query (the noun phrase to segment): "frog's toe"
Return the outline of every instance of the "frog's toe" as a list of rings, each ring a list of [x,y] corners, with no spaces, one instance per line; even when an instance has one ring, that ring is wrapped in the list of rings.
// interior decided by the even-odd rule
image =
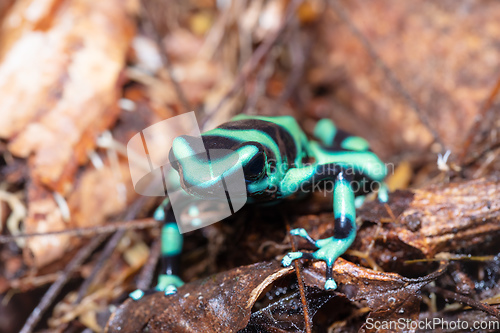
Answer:
[[[164,293],[165,296],[172,295],[177,293],[177,287],[173,285],[170,285],[165,288]]]
[[[383,203],[384,203],[388,202],[389,196],[387,185],[384,183],[382,183],[378,191],[377,196],[379,201]]]
[[[140,289],[136,289],[136,290],[130,293],[129,296],[131,298],[135,301],[137,301],[141,299],[145,294],[145,292],[144,291]]]
[[[361,207],[364,203],[366,199],[366,196],[363,195],[361,196],[356,197],[354,202],[355,204],[355,208],[357,209]]]
[[[174,294],[177,292],[177,288],[183,285],[183,281],[177,276],[175,275],[171,275],[161,274],[158,280],[158,284],[155,289],[158,291],[164,292],[166,296]]]
[[[336,282],[332,279],[327,279],[325,283],[325,290],[334,290],[338,287],[337,286]]]
[[[282,263],[283,266],[286,267],[290,266],[294,259],[295,260],[301,258],[303,254],[300,252],[290,252],[284,256],[281,263]]]
[[[307,235],[307,233],[305,229],[303,228],[298,228],[290,230],[290,234],[296,236],[301,236],[303,237]]]

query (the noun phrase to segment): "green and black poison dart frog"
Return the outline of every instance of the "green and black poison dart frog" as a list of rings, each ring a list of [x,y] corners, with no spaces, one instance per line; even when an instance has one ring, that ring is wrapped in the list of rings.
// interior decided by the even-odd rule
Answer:
[[[378,197],[380,201],[386,202],[388,198],[387,188],[382,182],[387,172],[384,164],[369,148],[367,141],[337,129],[331,120],[323,119],[318,122],[313,133],[316,140],[309,140],[294,118],[290,116],[271,117],[239,115],[230,121],[202,134],[202,138],[206,149],[226,149],[237,152],[240,157],[245,179],[248,202],[267,202],[289,198],[293,195],[314,190],[320,182],[329,181],[333,183],[334,233],[332,237],[316,240],[310,237],[305,229],[293,229],[290,234],[302,237],[318,249],[314,252],[291,252],[285,255],[282,261],[283,266],[290,266],[295,259],[312,259],[325,261],[327,266],[325,289],[336,289],[337,285],[332,277],[332,268],[335,260],[349,248],[356,236],[356,208],[375,183],[379,184]],[[166,245],[162,249],[163,262],[165,266],[156,289],[163,291],[167,294],[174,293],[183,282],[177,277],[173,263],[180,252],[182,239],[169,212],[170,206],[168,199],[155,211],[155,219],[168,221],[162,232],[162,240]],[[195,168],[179,159],[176,168],[182,183],[189,184],[201,183]],[[179,136],[173,143],[170,153],[170,161],[192,149],[189,136]],[[130,295],[135,299],[142,297],[143,293],[138,290]],[[211,159],[210,163],[217,163]]]

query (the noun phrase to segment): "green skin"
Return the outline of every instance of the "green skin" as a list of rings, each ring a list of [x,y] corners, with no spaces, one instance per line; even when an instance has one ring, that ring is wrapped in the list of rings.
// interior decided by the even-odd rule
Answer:
[[[325,289],[336,289],[337,286],[332,276],[332,268],[335,260],[350,247],[356,237],[356,207],[362,203],[366,192],[353,191],[354,180],[358,184],[379,182],[378,197],[380,201],[386,202],[388,198],[387,188],[382,182],[386,175],[385,165],[369,148],[368,143],[362,138],[349,135],[337,129],[331,120],[325,119],[319,121],[314,131],[315,140],[309,140],[294,118],[289,116],[273,117],[238,115],[229,122],[201,135],[210,149],[230,149],[237,152],[243,169],[247,188],[248,202],[261,202],[285,199],[297,194],[314,190],[319,182],[333,182],[333,208],[335,220],[334,236],[325,239],[313,240],[304,229],[292,229],[291,235],[302,237],[318,249],[312,253],[304,252],[289,252],[282,260],[283,266],[290,266],[295,259],[323,260],[327,265]],[[182,184],[215,184],[221,179],[214,179],[210,182],[200,178],[199,163],[210,163],[217,168],[217,163],[224,163],[223,157],[219,160],[199,161],[183,158],[193,154],[193,149],[186,138],[180,137],[174,140],[171,153],[177,160],[177,168]],[[165,201],[155,213],[155,218],[162,221],[165,217],[164,210],[169,201]],[[163,242],[179,244],[178,241],[169,241],[175,237],[164,232],[162,236]],[[172,289],[169,285],[162,283],[156,288],[161,290]],[[198,193],[190,193],[198,197]]]

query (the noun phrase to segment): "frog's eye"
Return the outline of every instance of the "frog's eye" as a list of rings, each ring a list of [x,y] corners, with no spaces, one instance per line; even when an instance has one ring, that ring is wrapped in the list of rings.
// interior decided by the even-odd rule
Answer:
[[[260,151],[252,157],[243,167],[243,171],[246,179],[255,179],[261,176],[264,171],[265,167],[265,156],[264,152]]]

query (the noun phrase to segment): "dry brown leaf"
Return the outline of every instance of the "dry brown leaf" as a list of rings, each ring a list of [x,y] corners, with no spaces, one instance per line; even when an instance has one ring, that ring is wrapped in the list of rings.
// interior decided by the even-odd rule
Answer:
[[[131,198],[135,194],[130,181],[124,181],[129,178],[128,164],[122,163],[118,170],[105,166],[99,169],[87,168],[81,177],[75,190],[70,196],[67,201],[68,206],[71,213],[69,221],[65,222],[61,213],[61,208],[54,199],[54,194],[38,183],[32,183],[28,188],[28,201],[29,207],[28,216],[24,223],[26,233],[41,233],[45,232],[102,225],[110,216],[115,215],[123,211]],[[40,267],[59,259],[69,250],[79,244],[78,238],[62,234],[30,238],[26,240],[25,256],[27,263]],[[131,185],[126,188],[125,184]]]
[[[245,327],[250,317],[252,308],[261,293],[271,284],[278,279],[293,272],[291,268],[284,268],[276,262],[266,262],[241,267],[184,285],[173,295],[166,296],[162,293],[156,293],[146,296],[139,301],[127,300],[118,310],[114,312],[107,325],[106,332],[136,332],[143,329],[153,332],[235,332]]]
[[[443,141],[454,153],[459,152],[467,131],[498,78],[498,60],[500,56],[500,3],[490,1],[486,7],[480,2],[431,1],[415,2],[385,0],[372,2],[356,1],[343,1],[351,21],[368,40],[370,44],[405,87],[409,94],[416,100]],[[315,51],[317,64],[310,73],[312,82],[337,81],[334,94],[335,105],[319,116],[332,116],[339,126],[358,134],[369,133],[374,127],[378,131],[370,135],[382,144],[374,150],[387,157],[392,153],[425,148],[432,138],[402,95],[394,87],[370,56],[366,49],[345,23],[340,21],[337,15],[331,10],[325,17]],[[351,111],[355,113],[367,126],[349,120]],[[324,47],[329,54],[324,55]],[[378,142],[368,137],[370,142]]]
[[[0,137],[11,140],[8,148],[12,154],[22,157],[34,156],[30,164],[33,176],[42,184],[62,193],[69,189],[75,169],[87,159],[87,152],[95,147],[95,137],[114,122],[118,114],[117,101],[119,75],[124,65],[126,52],[133,32],[132,21],[120,0],[104,1],[81,0],[73,1],[56,0],[41,2],[24,0],[16,3],[4,19],[0,36],[0,60],[0,98],[2,102],[0,109]]]
[[[129,179],[128,163],[122,163],[118,170],[106,166],[99,169],[88,168],[79,181],[77,189],[68,199],[68,205],[72,213],[72,222],[75,227],[89,227],[103,224],[108,217],[119,213],[125,210],[127,202],[136,195]]]

